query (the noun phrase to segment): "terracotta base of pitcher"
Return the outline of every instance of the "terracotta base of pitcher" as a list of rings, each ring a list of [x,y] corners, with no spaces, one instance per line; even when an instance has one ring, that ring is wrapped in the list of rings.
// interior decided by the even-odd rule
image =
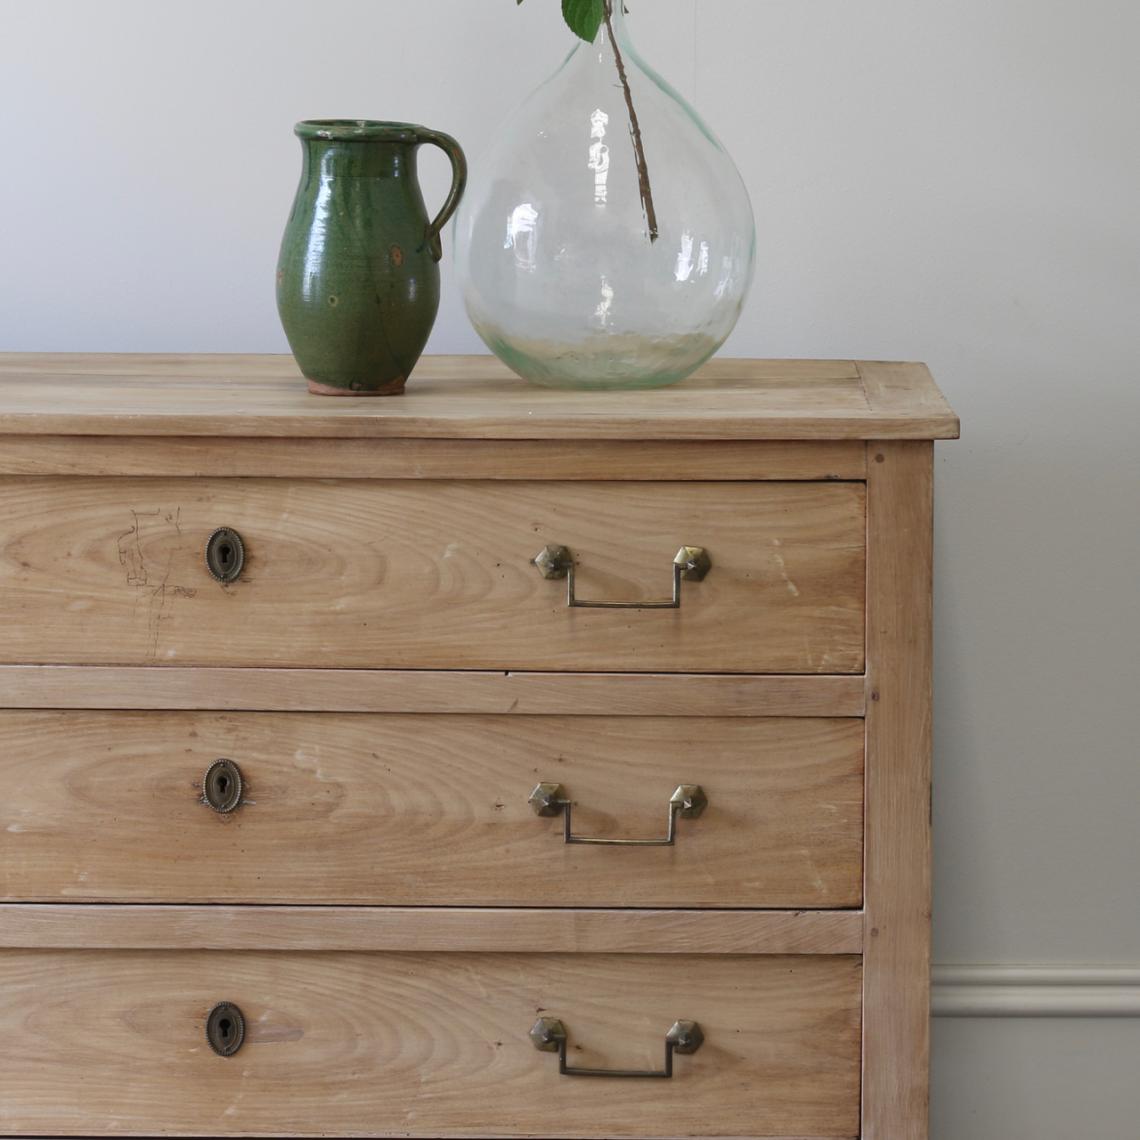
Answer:
[[[339,387],[322,383],[311,379],[307,380],[309,392],[316,395],[340,397],[361,397],[392,396],[405,394],[406,377],[400,377],[376,389],[358,389]]]

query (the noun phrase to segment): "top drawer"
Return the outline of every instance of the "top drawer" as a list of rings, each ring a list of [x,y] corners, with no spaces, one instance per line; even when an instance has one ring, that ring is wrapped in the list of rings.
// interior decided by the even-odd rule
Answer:
[[[4,624],[0,662],[30,663],[695,672],[856,673],[864,664],[865,488],[858,483],[539,483],[250,479],[51,478],[0,478],[0,615]],[[673,598],[674,557],[682,546],[705,548],[712,565],[702,580],[680,581],[680,608],[568,608],[567,581],[544,578],[532,560],[548,545],[571,551],[577,600],[645,604]],[[244,567],[235,582],[216,582],[207,570],[205,547],[212,533],[223,526],[237,532],[244,545]]]

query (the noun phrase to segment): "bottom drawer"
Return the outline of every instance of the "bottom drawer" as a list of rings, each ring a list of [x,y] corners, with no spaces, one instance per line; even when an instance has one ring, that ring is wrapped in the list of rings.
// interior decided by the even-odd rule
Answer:
[[[4,1133],[66,1135],[117,1134],[265,1135],[647,1137],[707,1136],[854,1137],[859,1130],[861,960],[856,957],[795,957],[654,955],[158,951],[4,951],[0,955],[0,1128]],[[558,1019],[566,1036],[565,1063],[572,1068],[662,1071],[667,1061],[666,1033],[680,1018],[697,1022],[704,1039],[694,1052],[675,1051],[671,1079],[561,1075],[556,1031],[552,1053],[538,1050],[530,1032],[540,1018]],[[244,1039],[230,1057],[217,1054],[207,1041],[207,1015],[221,1001],[233,1002],[244,1019]],[[236,1042],[237,1017],[229,1012],[228,1036],[218,1031],[216,1045]]]

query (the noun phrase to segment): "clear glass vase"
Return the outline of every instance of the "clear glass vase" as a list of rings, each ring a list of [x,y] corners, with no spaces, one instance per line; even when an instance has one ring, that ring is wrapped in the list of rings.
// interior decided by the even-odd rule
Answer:
[[[630,42],[623,4],[607,0],[607,16],[594,43],[577,45],[558,72],[502,125],[493,144],[476,164],[457,225],[457,265],[469,318],[488,347],[523,378],[540,385],[577,388],[657,387],[685,378],[717,351],[734,328],[752,280],[756,231],[749,196],[734,162],[693,109],[641,59]]]

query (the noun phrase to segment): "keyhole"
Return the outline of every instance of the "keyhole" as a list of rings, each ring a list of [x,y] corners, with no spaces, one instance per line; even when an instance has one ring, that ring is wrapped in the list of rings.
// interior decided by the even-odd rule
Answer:
[[[244,566],[245,548],[240,535],[233,528],[221,527],[210,536],[206,546],[205,557],[207,568],[212,577],[221,582],[228,583],[236,581],[241,575]]]
[[[221,1002],[214,1006],[207,1017],[206,1028],[207,1040],[212,1050],[220,1056],[230,1057],[240,1049],[244,1041],[245,1021],[241,1010],[232,1002]]]
[[[220,814],[227,814],[234,811],[241,805],[243,790],[243,777],[237,764],[228,759],[218,759],[208,768],[203,779],[202,788],[203,799],[208,806]]]

